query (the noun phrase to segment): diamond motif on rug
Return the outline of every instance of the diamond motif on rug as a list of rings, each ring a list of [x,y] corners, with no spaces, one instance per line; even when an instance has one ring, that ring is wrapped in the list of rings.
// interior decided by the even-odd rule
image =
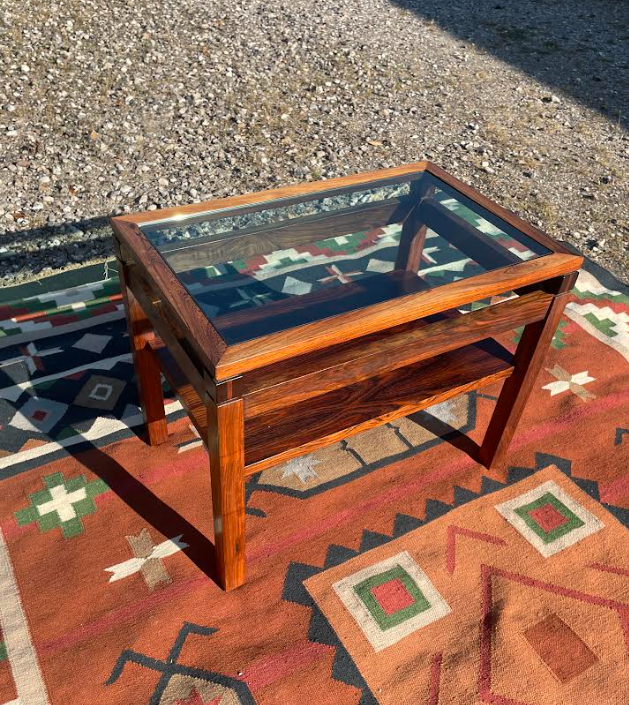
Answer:
[[[395,266],[395,262],[386,261],[374,258],[372,258],[368,263],[366,270],[370,272],[385,273],[389,272],[394,270]]]
[[[85,384],[75,399],[75,404],[85,407],[105,410],[109,411],[113,410],[121,394],[126,386],[126,382],[116,378],[99,375],[93,375]]]
[[[102,335],[90,333],[85,333],[78,341],[74,343],[72,347],[95,353],[101,353],[113,337],[109,335]]]
[[[463,692],[469,702],[508,705],[563,705],[570,703],[629,703],[629,688],[626,677],[629,619],[625,563],[629,544],[628,530],[553,464],[541,467],[521,481],[470,500],[465,492],[455,493],[456,508],[435,518],[429,501],[423,523],[396,537],[395,520],[391,537],[380,533],[378,542],[369,542],[370,531],[364,531],[359,550],[334,543],[329,548],[323,568],[297,563],[284,584],[285,598],[304,605],[313,600],[310,634],[322,644],[335,645],[337,651],[332,670],[342,682],[359,685],[364,681],[381,705],[459,703]],[[409,591],[403,571],[391,572],[399,565],[411,578],[415,577],[399,557],[412,555],[447,604],[449,613],[380,652],[365,640],[365,624],[386,637],[400,627],[386,624],[393,616],[414,610],[419,618],[431,612]],[[516,500],[510,511],[541,544],[541,539],[514,511],[520,508],[548,534],[574,521],[568,510],[584,524],[552,542],[557,543],[592,526],[590,514],[606,529],[545,561],[529,544],[529,537],[506,522],[495,506],[508,506],[507,500]],[[303,598],[290,582],[293,575],[307,591]],[[429,592],[414,579],[426,602],[434,604]],[[349,577],[346,595],[336,589]],[[456,569],[453,551],[455,537],[457,541]],[[562,504],[549,500],[549,494]]]
[[[450,608],[424,572],[407,552],[404,551],[392,557],[361,570],[335,583],[332,587],[345,607],[350,613],[376,652],[391,646],[410,634],[450,613]]]
[[[282,288],[282,293],[297,295],[302,295],[310,292],[313,285],[308,282],[302,281],[288,275]]]
[[[64,403],[43,398],[35,397],[30,397],[26,403],[18,410],[8,424],[20,430],[41,433],[48,433],[61,419],[69,407]]]
[[[513,499],[496,506],[496,510],[530,543],[545,557],[549,557],[571,546],[603,528],[603,523],[575,501],[557,485],[553,482],[549,481]]]

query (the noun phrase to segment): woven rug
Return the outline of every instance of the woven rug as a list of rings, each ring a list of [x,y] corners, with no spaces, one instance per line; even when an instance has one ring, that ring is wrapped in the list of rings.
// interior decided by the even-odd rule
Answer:
[[[629,697],[629,290],[589,262],[581,273],[504,467],[489,472],[469,459],[465,434],[480,441],[500,386],[480,390],[253,476],[247,486],[247,585],[224,594],[209,577],[212,530],[208,459],[175,398],[166,402],[172,437],[166,445],[150,449],[141,438],[141,423],[116,279],[4,303],[0,312],[0,705],[114,705],[389,704],[430,705],[492,703],[508,705],[625,704]],[[500,341],[513,351],[518,337],[512,332]]]

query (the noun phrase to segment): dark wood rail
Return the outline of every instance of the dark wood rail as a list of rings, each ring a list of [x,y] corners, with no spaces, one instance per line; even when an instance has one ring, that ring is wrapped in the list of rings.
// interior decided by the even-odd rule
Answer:
[[[513,372],[512,355],[492,339],[435,356],[403,368],[371,376],[367,379],[321,395],[308,401],[289,405],[245,420],[245,474],[249,475],[265,468],[311,451],[322,446],[414,412],[489,383],[507,378]],[[206,408],[166,347],[158,347],[153,350],[169,383],[184,406],[204,443],[208,436]]]
[[[490,270],[524,261],[508,250],[506,246],[502,245],[432,198],[423,201],[419,208],[418,216],[426,225],[452,244],[459,250],[486,269]]]
[[[289,219],[273,224],[262,225],[241,230],[233,230],[207,237],[185,240],[158,248],[169,264],[176,272],[267,254],[274,251],[311,243],[315,241],[367,230],[403,221],[411,210],[413,203],[409,198],[392,198],[385,200],[335,211],[328,211],[313,215]]]
[[[260,369],[243,377],[243,389],[246,419],[367,379],[379,373],[388,372],[497,335],[506,331],[543,319],[552,303],[552,295],[539,291],[462,315],[454,310],[447,315],[434,316],[353,341],[321,350]]]

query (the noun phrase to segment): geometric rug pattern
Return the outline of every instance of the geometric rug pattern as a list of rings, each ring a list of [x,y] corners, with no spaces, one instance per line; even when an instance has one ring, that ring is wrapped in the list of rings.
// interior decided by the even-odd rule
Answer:
[[[381,703],[418,702],[459,702],[462,684],[476,685],[469,702],[530,703],[542,702],[557,705],[589,698],[594,702],[614,702],[629,699],[629,682],[626,677],[629,654],[629,610],[627,577],[609,571],[624,568],[629,554],[629,530],[552,465],[531,477],[445,514],[433,522],[308,579],[304,585],[354,661],[372,693],[382,693]],[[576,537],[569,548],[544,558],[520,530],[504,520],[504,506],[527,507],[531,494],[544,497],[558,494],[580,515],[588,515],[596,529],[588,534],[572,529]],[[547,520],[538,512],[536,526],[542,531]]]
[[[576,285],[504,465],[488,472],[465,452],[481,440],[501,387],[499,383],[254,475],[247,481],[247,584],[226,594],[215,584],[208,457],[175,398],[168,398],[169,442],[153,449],[144,443],[123,320],[117,300],[92,304],[94,315],[80,315],[99,294],[98,287],[40,295],[44,300],[6,304],[0,330],[13,332],[0,343],[0,705],[252,704],[315,702],[324,705],[372,705],[388,703],[550,705],[577,703],[626,703],[629,630],[629,297],[627,288],[588,262]],[[508,333],[499,341],[513,351],[518,336]],[[81,295],[93,292],[82,309]],[[118,296],[110,283],[105,296]]]

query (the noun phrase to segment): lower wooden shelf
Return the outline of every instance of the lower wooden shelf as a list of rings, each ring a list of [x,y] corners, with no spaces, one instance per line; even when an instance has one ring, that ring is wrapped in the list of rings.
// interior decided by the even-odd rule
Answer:
[[[491,338],[359,382],[310,399],[245,420],[245,474],[251,474],[365,430],[428,407],[457,395],[507,377],[513,372],[512,355]],[[186,379],[165,347],[156,347],[154,351],[169,383],[184,405],[203,440],[207,439],[207,416],[204,404]]]
[[[245,420],[245,450],[246,474],[250,474],[362,431],[409,414],[494,381],[506,378],[513,372],[512,354],[493,340],[485,340],[369,379],[285,408]]]

